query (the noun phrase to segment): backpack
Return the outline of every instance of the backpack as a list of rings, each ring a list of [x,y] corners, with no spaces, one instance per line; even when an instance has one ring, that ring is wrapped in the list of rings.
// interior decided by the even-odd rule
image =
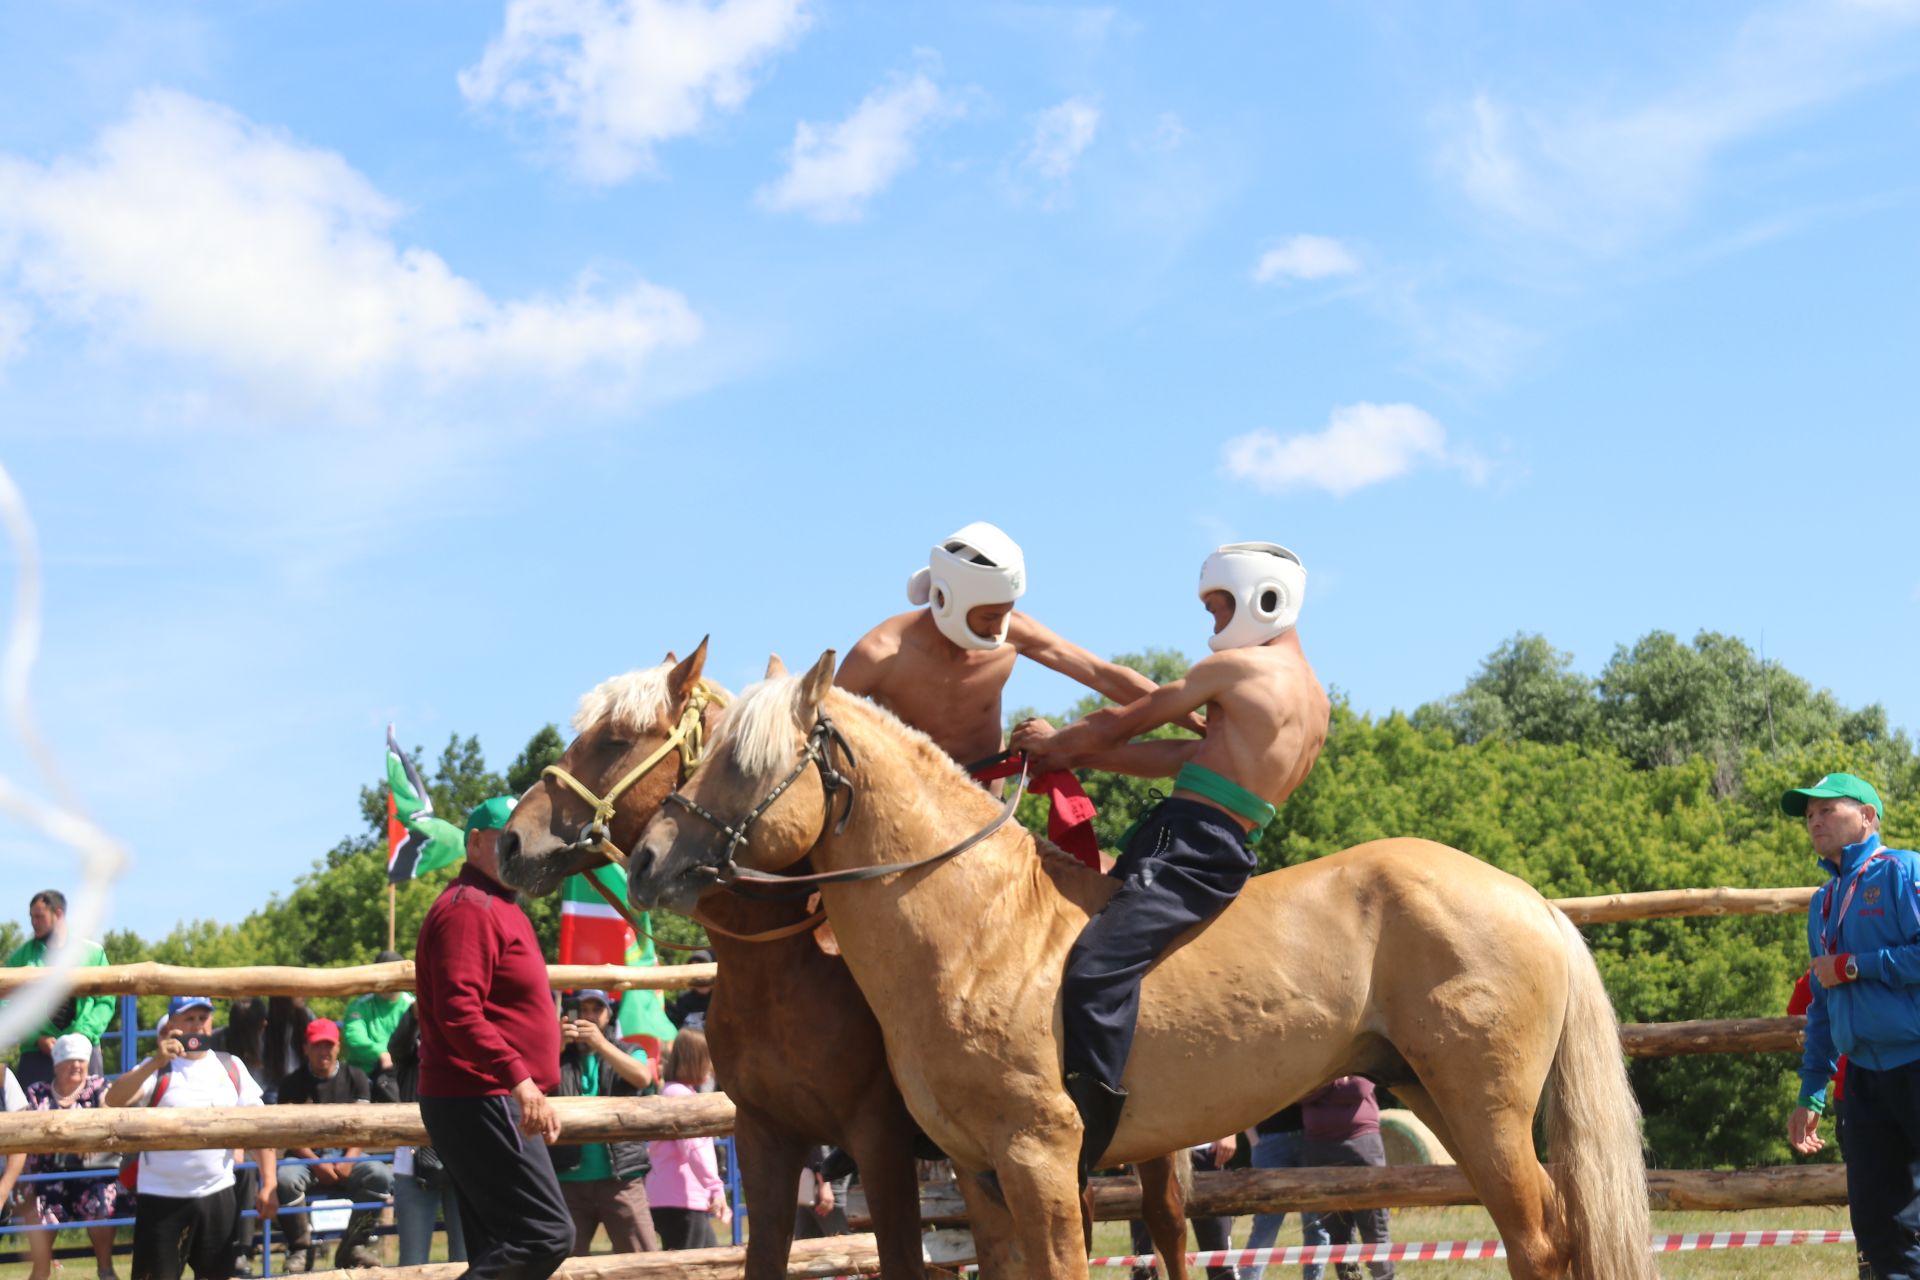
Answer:
[[[123,1188],[131,1193],[137,1191],[140,1153],[129,1153],[123,1160],[116,1179]],[[233,1056],[223,1051],[215,1050],[214,1055],[225,1067],[235,1092],[236,1103],[242,1095],[238,1062]],[[146,1105],[150,1107],[158,1106],[168,1087],[173,1073],[169,1062],[168,1069],[155,1080],[153,1091]]]

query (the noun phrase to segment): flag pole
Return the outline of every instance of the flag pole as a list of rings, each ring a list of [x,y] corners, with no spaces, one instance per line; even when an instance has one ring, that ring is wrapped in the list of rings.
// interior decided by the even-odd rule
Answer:
[[[396,920],[396,887],[393,882],[389,881],[388,886],[389,909],[388,928],[388,951],[396,950],[395,940]]]

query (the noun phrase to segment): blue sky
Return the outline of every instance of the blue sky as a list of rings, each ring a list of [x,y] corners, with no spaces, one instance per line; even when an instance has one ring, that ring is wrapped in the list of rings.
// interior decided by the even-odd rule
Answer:
[[[1920,346],[1920,3],[1856,0],[1639,7],[1481,3],[1072,7],[795,0],[515,0],[203,5],[151,0],[0,9],[0,455],[30,502],[49,561],[45,651],[35,687],[48,732],[96,817],[135,851],[114,917],[151,935],[188,916],[239,919],[353,827],[390,719],[409,745],[474,732],[500,762],[598,680],[714,634],[714,675],[737,687],[776,649],[800,662],[905,606],[902,584],[935,538],[974,518],[999,522],[1027,547],[1032,613],[1095,651],[1205,647],[1196,568],[1217,541],[1274,538],[1299,550],[1312,575],[1301,633],[1324,678],[1376,713],[1446,694],[1515,630],[1541,631],[1590,671],[1649,629],[1732,631],[1851,703],[1884,702],[1897,725],[1920,729],[1920,584],[1908,501],[1920,462],[1912,383]],[[69,877],[61,852],[16,829],[0,845],[22,888]],[[1063,707],[1075,692],[1045,673],[1022,672],[1009,702]]]

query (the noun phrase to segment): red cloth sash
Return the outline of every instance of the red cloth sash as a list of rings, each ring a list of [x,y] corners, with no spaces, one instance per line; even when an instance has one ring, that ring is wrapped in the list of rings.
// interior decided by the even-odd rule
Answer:
[[[1049,799],[1048,839],[1091,869],[1100,870],[1100,852],[1092,824],[1097,809],[1072,771],[1058,770],[1028,778],[1028,790]],[[1023,757],[1017,753],[1004,753],[969,767],[970,776],[982,784],[1016,775],[1023,766]]]

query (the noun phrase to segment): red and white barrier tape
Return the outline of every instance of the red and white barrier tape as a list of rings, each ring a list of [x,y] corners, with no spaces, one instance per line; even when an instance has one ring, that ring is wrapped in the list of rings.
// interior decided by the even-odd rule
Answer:
[[[1507,1256],[1499,1240],[1305,1246],[1233,1251],[1216,1251],[1187,1254],[1190,1266],[1254,1266],[1376,1261],[1437,1261],[1498,1259]],[[1853,1243],[1851,1231],[1772,1230],[1676,1234],[1651,1237],[1649,1250],[1655,1253]],[[1090,1267],[1131,1267],[1152,1265],[1156,1260],[1151,1254],[1090,1258]]]

